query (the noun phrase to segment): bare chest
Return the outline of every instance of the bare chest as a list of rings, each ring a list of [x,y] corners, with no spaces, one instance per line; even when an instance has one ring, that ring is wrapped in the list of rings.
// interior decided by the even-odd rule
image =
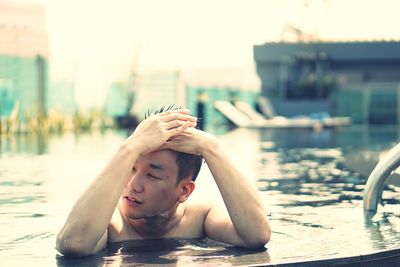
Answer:
[[[196,212],[188,211],[182,218],[178,224],[174,227],[168,231],[160,235],[156,235],[151,238],[200,238],[205,237],[205,233],[204,226],[205,215],[201,212]],[[120,226],[110,225],[108,229],[108,242],[115,242],[127,240],[139,240],[144,239],[126,220],[122,219]]]

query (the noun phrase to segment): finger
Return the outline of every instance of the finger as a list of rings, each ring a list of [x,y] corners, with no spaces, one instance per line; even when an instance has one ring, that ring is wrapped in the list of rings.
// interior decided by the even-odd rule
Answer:
[[[178,144],[178,143],[182,142],[182,138],[181,134],[180,134],[173,136],[165,142],[168,143],[169,146]]]
[[[171,136],[174,136],[179,134],[183,132],[189,127],[194,124],[193,123],[193,122],[188,121],[186,122],[180,126],[172,129],[170,129]]]
[[[191,128],[193,128],[197,126],[197,122],[188,122],[189,125],[188,126],[185,130]]]
[[[166,116],[162,117],[162,120],[166,122],[174,120],[189,121],[197,121],[197,118],[193,116],[186,114],[173,113]]]
[[[176,110],[170,110],[163,112],[159,113],[159,116],[162,117],[167,116],[173,114],[189,114],[189,110],[187,109],[178,109]]]
[[[196,127],[197,123],[198,122],[190,121],[185,121],[175,120],[167,123],[165,123],[165,129],[169,130],[174,129],[180,127],[185,124],[187,123],[190,125],[187,127]]]
[[[165,122],[165,126],[167,130],[173,129],[181,126],[186,123],[185,121],[175,120],[171,121],[170,121],[166,123]]]
[[[177,144],[175,142],[171,141],[166,141],[165,143],[158,148],[157,147],[157,151],[159,150],[163,150],[167,149],[176,150],[176,148]]]

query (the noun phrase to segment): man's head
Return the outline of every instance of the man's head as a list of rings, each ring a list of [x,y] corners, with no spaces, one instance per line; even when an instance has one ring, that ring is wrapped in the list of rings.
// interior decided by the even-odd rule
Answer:
[[[177,183],[186,178],[190,177],[192,181],[195,181],[199,173],[202,164],[203,158],[199,155],[190,154],[182,152],[176,152],[177,154],[176,159],[176,163],[178,167]],[[150,114],[149,110],[145,116],[146,118],[152,114],[158,114],[170,110],[175,110],[181,108],[171,105],[167,107],[163,107],[151,113]]]
[[[136,161],[131,172],[131,177],[127,185],[122,194],[120,210],[124,215],[131,219],[148,218],[172,211],[178,207],[179,203],[185,202],[195,188],[195,181],[201,167],[202,161],[202,157],[197,155],[189,154],[169,149],[161,149],[140,156]],[[155,111],[153,114],[157,114],[175,108],[172,106]],[[148,116],[152,115],[148,112]]]
[[[191,167],[192,158],[175,151],[167,149],[147,153],[141,156],[137,159],[131,173],[131,178],[122,194],[122,200],[120,208],[121,213],[132,219],[149,218],[170,212],[177,208],[179,204],[185,202],[194,190],[195,186],[194,180],[200,167],[195,168]]]

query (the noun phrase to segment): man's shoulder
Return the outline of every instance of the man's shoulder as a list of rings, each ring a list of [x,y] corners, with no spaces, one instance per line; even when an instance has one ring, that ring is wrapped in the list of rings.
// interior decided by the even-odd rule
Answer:
[[[206,218],[211,208],[211,207],[208,203],[188,201],[184,205],[184,212],[179,224],[176,229],[171,236],[185,238],[200,238],[205,236],[205,232],[204,225]]]
[[[190,200],[186,201],[186,209],[191,209],[206,210],[210,210],[212,208],[213,204],[210,202],[195,200]]]
[[[184,217],[186,217],[188,219],[192,218],[196,218],[197,220],[201,218],[205,218],[211,209],[213,205],[209,202],[191,201],[187,201],[185,204],[185,212]]]

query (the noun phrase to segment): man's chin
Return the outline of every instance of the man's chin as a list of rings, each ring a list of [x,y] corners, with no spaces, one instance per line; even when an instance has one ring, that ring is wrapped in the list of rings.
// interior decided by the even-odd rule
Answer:
[[[120,203],[119,208],[119,212],[125,217],[129,218],[134,217],[138,217],[139,210],[137,209],[135,209],[124,203]]]
[[[120,211],[122,216],[126,218],[135,220],[136,219],[142,219],[144,216],[138,213],[137,211],[127,210],[123,208]]]
[[[127,218],[132,219],[149,219],[163,217],[167,217],[169,213],[167,212],[169,211],[147,211],[145,210],[141,207],[133,207],[125,202],[126,203],[122,202],[121,204],[120,202],[119,210],[121,214],[122,215]]]

